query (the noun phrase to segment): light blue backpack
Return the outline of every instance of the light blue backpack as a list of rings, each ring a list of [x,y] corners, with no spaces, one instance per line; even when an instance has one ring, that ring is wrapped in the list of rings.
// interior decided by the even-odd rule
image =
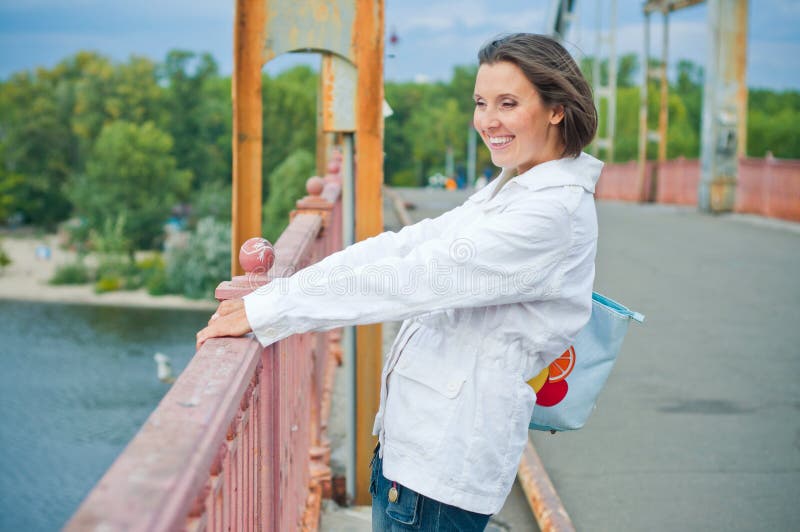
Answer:
[[[645,317],[598,293],[592,293],[592,313],[589,321],[578,334],[572,346],[540,374],[528,382],[538,394],[529,427],[533,430],[560,431],[579,429],[585,424],[610,373],[618,354],[631,319],[641,323]]]

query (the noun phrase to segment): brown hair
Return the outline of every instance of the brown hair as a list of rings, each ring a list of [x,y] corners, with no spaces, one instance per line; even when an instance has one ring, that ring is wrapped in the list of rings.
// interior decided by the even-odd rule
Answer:
[[[598,118],[591,89],[574,60],[562,45],[552,38],[542,35],[526,33],[516,33],[499,37],[483,46],[478,53],[479,64],[492,64],[505,61],[516,65],[533,85],[546,105],[551,108],[558,105],[564,106],[564,117],[558,125],[564,146],[563,156],[579,156],[584,147],[590,143],[596,134]]]

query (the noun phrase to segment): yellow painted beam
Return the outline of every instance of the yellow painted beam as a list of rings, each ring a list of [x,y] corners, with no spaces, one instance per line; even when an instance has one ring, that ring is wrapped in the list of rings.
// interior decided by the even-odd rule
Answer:
[[[264,34],[266,3],[257,1],[236,0],[234,32],[234,71],[232,81],[233,130],[232,141],[233,160],[232,165],[233,178],[232,197],[232,238],[231,269],[232,275],[240,275],[244,273],[238,262],[240,246],[249,238],[261,235],[262,197],[262,95],[261,69],[263,65],[262,48]]]
[[[384,0],[356,0],[356,12],[353,35],[357,69],[355,150],[356,154],[355,189],[355,240],[360,241],[383,231],[382,202],[383,162],[383,106]],[[381,324],[357,327],[356,336],[356,426],[355,504],[370,504],[369,485],[369,462],[376,440],[371,434],[374,417],[379,405],[382,344]]]

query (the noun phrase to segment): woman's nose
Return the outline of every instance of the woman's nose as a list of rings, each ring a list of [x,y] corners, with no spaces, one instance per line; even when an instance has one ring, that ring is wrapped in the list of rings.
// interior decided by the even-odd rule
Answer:
[[[476,113],[474,122],[477,130],[485,130],[494,129],[500,126],[500,122],[495,112],[491,110],[487,109]]]

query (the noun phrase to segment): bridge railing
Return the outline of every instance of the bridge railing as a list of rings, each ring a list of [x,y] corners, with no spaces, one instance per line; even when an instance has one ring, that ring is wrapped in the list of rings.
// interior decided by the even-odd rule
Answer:
[[[341,361],[338,331],[295,335],[264,348],[252,337],[210,339],[201,347],[134,438],[93,489],[65,527],[69,530],[317,530],[322,492],[330,488],[329,449],[326,432],[335,364]],[[310,195],[298,202],[289,225],[275,244],[275,265],[266,273],[251,273],[221,284],[216,291],[217,300],[240,297],[274,278],[286,276],[341,248],[341,185],[335,174],[311,179],[307,186]],[[339,170],[335,162],[328,169]]]
[[[597,188],[597,198],[630,201],[652,201],[671,204],[697,205],[700,176],[700,161],[679,158],[659,164],[653,161],[648,161],[645,174],[645,181],[640,188],[638,184],[638,165],[636,161],[621,163],[612,163],[605,166]],[[800,160],[787,160],[777,159],[768,154],[766,158],[741,158],[738,163],[738,174],[736,190],[735,212],[756,214],[769,217],[800,221]],[[657,172],[657,180],[652,178]]]

